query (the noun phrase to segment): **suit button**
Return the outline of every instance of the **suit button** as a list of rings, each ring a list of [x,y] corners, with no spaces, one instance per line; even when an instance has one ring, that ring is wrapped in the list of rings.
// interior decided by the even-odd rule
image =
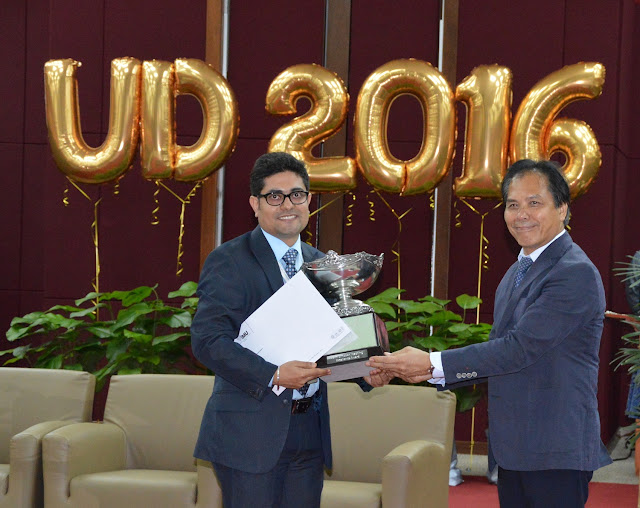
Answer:
[[[460,379],[462,376],[460,373],[457,373],[456,376],[456,378]]]
[[[473,371],[475,372],[472,372],[472,377],[477,377],[477,372]]]
[[[286,398],[282,400],[283,405],[287,405],[289,403],[288,398],[287,400]]]

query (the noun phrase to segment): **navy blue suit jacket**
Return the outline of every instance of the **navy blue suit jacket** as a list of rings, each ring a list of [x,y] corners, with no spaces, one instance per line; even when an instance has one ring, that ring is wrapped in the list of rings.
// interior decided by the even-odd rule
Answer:
[[[259,226],[253,230],[221,245],[209,255],[203,267],[198,287],[199,304],[191,327],[193,352],[197,359],[213,371],[216,376],[213,392],[206,406],[194,455],[199,458],[251,473],[265,473],[274,467],[284,446],[289,426],[292,390],[288,389],[277,397],[268,386],[277,367],[234,342],[242,322],[284,284],[276,258]],[[331,468],[331,454],[329,420],[326,382],[320,381],[320,416],[324,461],[326,467]],[[308,261],[324,256],[316,249],[302,242],[303,260]]]
[[[552,469],[568,469],[592,471],[611,462],[600,438],[600,427],[596,395],[597,391],[600,341],[605,311],[605,297],[600,274],[581,248],[565,233],[545,249],[526,274],[520,286],[513,290],[517,262],[507,272],[496,290],[493,328],[488,342],[441,353],[447,387],[453,388],[488,378],[490,444],[497,462],[504,469],[524,471]]]

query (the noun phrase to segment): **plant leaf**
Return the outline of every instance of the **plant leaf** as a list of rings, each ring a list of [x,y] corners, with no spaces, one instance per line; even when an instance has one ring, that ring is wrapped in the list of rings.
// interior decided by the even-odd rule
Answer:
[[[449,348],[451,344],[448,340],[440,336],[434,336],[424,337],[416,337],[415,342],[423,348],[428,350],[430,349],[434,349],[438,351],[443,351]]]
[[[31,345],[27,344],[27,345],[17,347],[12,350],[12,352],[13,356],[19,360],[24,358],[28,352],[32,349]]]
[[[425,321],[428,325],[433,326],[438,326],[442,325],[447,324],[452,321],[462,321],[462,317],[450,311],[446,310],[434,313],[432,316],[428,317]]]
[[[398,296],[406,291],[404,290],[393,287],[387,289],[380,293],[366,300],[365,303],[372,305],[372,302],[383,302],[390,303],[394,301],[398,300]]]
[[[121,309],[111,330],[116,330],[124,327],[135,321],[139,317],[153,312],[156,310],[145,303],[137,303],[127,308]]]
[[[124,328],[123,332],[124,336],[133,340],[137,342],[144,343],[150,343],[152,339],[152,335],[135,332]]]
[[[85,297],[79,299],[74,302],[76,306],[80,306],[83,303],[87,301],[92,300],[99,299],[99,296],[100,298],[102,294],[97,292],[91,292],[84,296]]]
[[[44,362],[41,363],[39,362],[35,364],[40,368],[55,369],[61,369],[63,362],[63,355],[59,354],[48,359]]]
[[[86,308],[78,309],[70,314],[69,317],[71,318],[84,317],[96,313],[97,309],[106,307],[106,305],[102,303]]]
[[[188,328],[191,326],[192,320],[192,315],[187,311],[171,314],[170,316],[161,318],[159,321],[173,328],[182,328],[180,327]]]
[[[480,298],[466,294],[463,294],[456,297],[456,303],[463,309],[468,310],[477,308],[482,302]]]
[[[482,390],[478,389],[473,389],[470,387],[466,387],[453,390],[456,396],[457,400],[457,408],[456,408],[458,412],[464,412],[469,410],[473,408],[478,401],[482,398],[484,394]]]
[[[368,301],[368,303],[373,309],[376,314],[383,316],[387,316],[392,319],[396,319],[397,315],[396,310],[389,304],[384,302],[378,301]]]
[[[111,341],[107,346],[106,355],[109,361],[109,362],[113,362],[121,356],[126,353],[128,346],[127,342],[119,342]]]
[[[109,327],[101,325],[97,325],[93,326],[89,326],[86,330],[94,335],[99,338],[110,338],[113,334],[112,329]]]
[[[197,283],[193,281],[188,281],[181,285],[179,289],[175,291],[173,291],[168,294],[168,298],[172,299],[178,297],[192,297],[196,293],[197,287]]]
[[[80,364],[71,364],[67,365],[64,365],[62,368],[65,370],[81,371],[84,370],[83,366]]]
[[[154,287],[142,286],[126,291],[114,291],[110,293],[104,293],[101,298],[103,300],[120,300],[125,308],[141,302],[151,295],[157,286],[157,283]]]
[[[418,302],[411,300],[400,300],[397,305],[401,308],[408,313],[427,313],[432,314],[438,311],[442,310],[442,306],[430,301],[422,302]]]
[[[430,295],[425,296],[418,299],[420,301],[429,301],[437,304],[443,307],[445,307],[449,302],[450,304],[451,300],[447,300],[439,299]]]
[[[456,323],[452,325],[448,328],[449,332],[458,334],[460,333],[469,331],[471,325],[463,323]]]
[[[190,297],[192,298],[185,298],[185,299],[181,305],[181,308],[185,308],[196,309],[199,301],[199,298],[195,297]]]
[[[139,368],[122,368],[117,371],[118,375],[128,375],[141,374],[143,369]]]
[[[180,338],[185,337],[191,334],[184,332],[180,332],[176,333],[160,336],[153,338],[152,345],[157,345],[170,342],[173,342]]]

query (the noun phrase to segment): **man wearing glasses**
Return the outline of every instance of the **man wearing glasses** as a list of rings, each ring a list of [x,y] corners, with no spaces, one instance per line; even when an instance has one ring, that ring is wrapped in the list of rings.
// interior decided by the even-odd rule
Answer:
[[[326,382],[314,380],[330,373],[329,369],[318,369],[315,363],[292,361],[279,366],[272,364],[234,342],[242,322],[288,280],[303,263],[323,256],[322,252],[300,241],[300,232],[307,226],[309,215],[309,177],[304,164],[287,153],[275,152],[257,158],[250,176],[250,203],[259,224],[256,228],[218,247],[208,256],[202,271],[198,288],[199,305],[191,327],[194,355],[217,375],[214,390],[206,407],[194,456],[212,463],[222,490],[225,508],[252,507],[319,507],[323,481],[323,466],[332,467]],[[366,381],[371,385],[380,386],[388,381],[384,375]],[[270,388],[275,385],[287,388],[279,397]],[[305,330],[300,330],[300,338],[304,339]]]

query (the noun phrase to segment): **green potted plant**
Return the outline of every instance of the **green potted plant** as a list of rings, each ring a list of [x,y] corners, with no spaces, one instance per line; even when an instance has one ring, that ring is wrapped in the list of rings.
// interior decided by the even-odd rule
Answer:
[[[114,374],[155,373],[176,373],[193,372],[199,369],[189,353],[191,321],[196,309],[198,299],[194,296],[197,286],[196,282],[186,282],[179,289],[168,294],[168,298],[177,303],[166,303],[159,297],[155,286],[141,286],[127,291],[93,292],[75,301],[73,305],[57,305],[45,311],[33,312],[21,317],[14,318],[6,335],[8,341],[21,343],[14,348],[0,352],[0,358],[7,357],[3,365],[25,360],[33,367],[43,368],[85,370],[96,375],[96,391],[101,389],[107,377]]]
[[[425,296],[416,300],[398,299],[405,290],[390,288],[381,293],[365,300],[384,321],[389,335],[390,348],[392,352],[409,345],[425,350],[434,350],[441,351],[455,347],[461,347],[471,344],[487,341],[492,326],[486,323],[465,324],[466,312],[477,308],[483,301],[479,298],[465,294],[456,297],[456,302],[462,310],[462,315],[452,311],[446,307],[452,301],[439,299],[431,296]],[[484,394],[483,390],[469,386],[454,390],[457,397],[457,410],[462,413],[472,408]]]
[[[614,360],[616,367],[625,366],[628,370],[632,377],[626,412],[629,417],[636,419],[636,423],[640,417],[640,408],[638,404],[640,396],[640,377],[638,373],[640,369],[640,351],[639,347],[640,333],[640,250],[633,256],[628,256],[631,262],[619,262],[617,267],[612,270],[621,277],[625,286],[628,303],[635,314],[612,315],[621,319],[633,330],[620,337],[627,346],[622,348],[618,351]],[[630,437],[629,444],[633,445],[640,435],[637,431]]]

